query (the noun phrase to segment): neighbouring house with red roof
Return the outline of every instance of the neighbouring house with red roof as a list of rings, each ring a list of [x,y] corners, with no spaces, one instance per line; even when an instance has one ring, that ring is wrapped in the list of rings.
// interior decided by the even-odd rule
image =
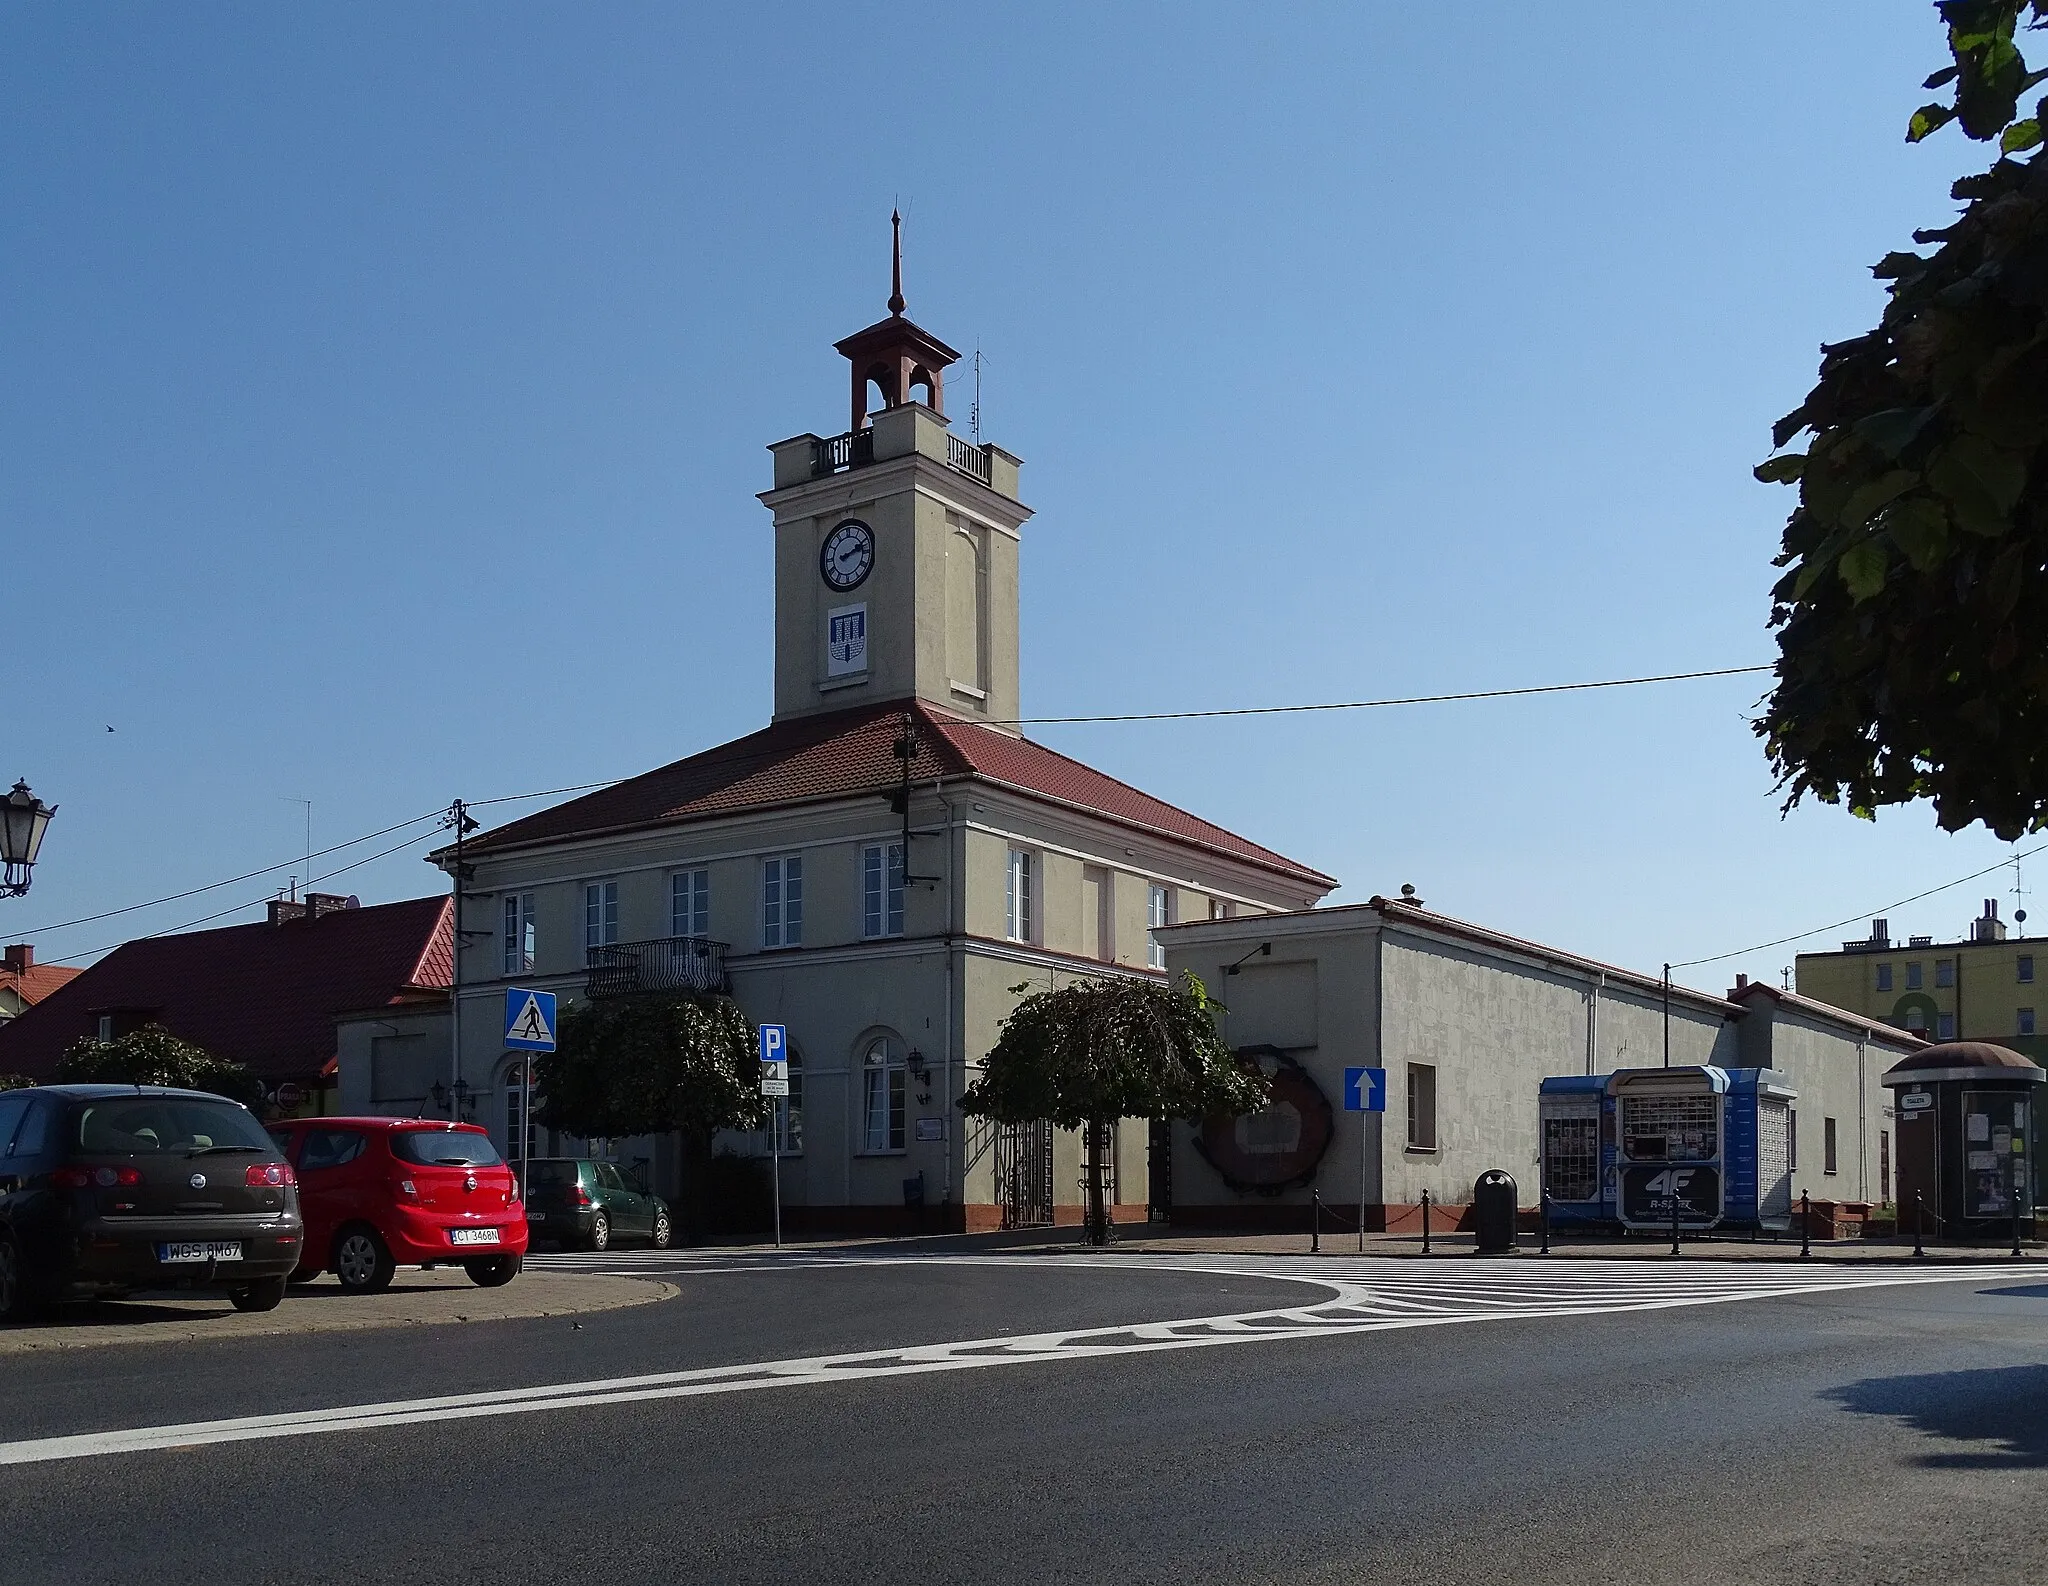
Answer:
[[[1024,522],[1015,456],[949,433],[942,376],[957,354],[904,317],[900,290],[886,319],[837,344],[851,365],[851,430],[829,440],[808,434],[772,445],[776,631],[773,721],[765,729],[479,835],[465,844],[460,1077],[473,1114],[517,1152],[518,1068],[500,1042],[507,986],[550,988],[566,1001],[698,988],[729,991],[752,1019],[788,1027],[791,1092],[775,1123],[786,1221],[810,1229],[984,1228],[1081,1218],[1081,1142],[1063,1131],[966,1125],[955,1105],[1021,993],[1090,976],[1165,974],[1155,929],[1178,920],[1304,909],[1337,885],[1329,876],[1030,740],[1020,731],[1018,564]],[[1156,1194],[1147,1124],[1135,1119],[1120,1129],[1113,1154],[1120,1215],[1140,1218]],[[409,1108],[402,1078],[379,1097],[369,1063],[343,1061],[340,1107]],[[647,1142],[658,1183],[675,1184],[675,1152]],[[767,1133],[739,1146],[767,1152]]]
[[[309,1105],[335,1081],[338,1018],[375,1009],[410,1015],[436,1011],[445,1025],[451,969],[452,907],[442,896],[357,908],[350,899],[314,893],[301,902],[273,902],[265,922],[130,941],[71,978],[0,1029],[0,1070],[47,1080],[66,1049],[81,1037],[110,1039],[154,1023],[214,1054],[245,1064],[274,1096],[281,1086],[296,1086]]]
[[[34,962],[34,948],[29,944],[13,944],[4,947],[4,957],[0,957],[0,1024],[4,1024],[46,997],[82,971],[76,968],[62,965],[40,965]]]

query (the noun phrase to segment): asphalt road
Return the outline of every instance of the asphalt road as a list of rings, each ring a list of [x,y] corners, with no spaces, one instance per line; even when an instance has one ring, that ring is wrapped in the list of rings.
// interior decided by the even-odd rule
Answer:
[[[1088,1267],[1058,1257],[731,1265],[682,1257],[663,1263],[678,1299],[583,1318],[11,1357],[0,1388],[0,1581],[657,1582],[849,1581],[2038,1582],[2048,1561],[2048,1271],[1973,1272],[1954,1282],[1872,1287],[1870,1274],[1536,1263],[1231,1261],[1192,1271],[1144,1257]],[[110,1433],[176,1426],[139,1452],[108,1452]],[[1726,1302],[1746,1290],[1820,1280],[1855,1286]]]

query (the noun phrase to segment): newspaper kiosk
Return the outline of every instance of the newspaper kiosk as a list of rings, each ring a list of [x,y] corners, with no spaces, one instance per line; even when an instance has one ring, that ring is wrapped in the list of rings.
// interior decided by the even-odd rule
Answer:
[[[1553,1227],[1616,1227],[1668,1233],[1674,1224],[1693,1233],[1712,1229],[1785,1231],[1791,1221],[1790,1106],[1798,1094],[1776,1070],[1685,1066],[1622,1070],[1606,1076],[1561,1076],[1543,1080],[1539,1094],[1544,1183]]]

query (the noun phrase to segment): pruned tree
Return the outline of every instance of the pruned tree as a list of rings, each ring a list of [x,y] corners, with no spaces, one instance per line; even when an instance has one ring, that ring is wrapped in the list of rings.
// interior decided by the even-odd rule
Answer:
[[[1262,1108],[1270,1096],[1264,1075],[1239,1063],[1219,1034],[1215,1017],[1221,1010],[1198,977],[1185,972],[1177,984],[1121,977],[1092,978],[1024,998],[1004,1021],[979,1078],[962,1094],[961,1111],[1013,1126],[1048,1119],[1058,1127],[1087,1129],[1089,1233],[1092,1243],[1108,1243],[1109,1223],[1104,1181],[1108,1131],[1125,1117],[1200,1119],[1216,1114],[1236,1115]]]
[[[217,1056],[153,1023],[107,1041],[81,1036],[59,1057],[54,1076],[60,1082],[152,1085],[211,1092],[256,1108],[265,1101],[262,1083],[244,1064]]]
[[[1891,286],[1880,324],[1868,334],[1824,348],[1818,385],[1774,430],[1776,448],[1810,434],[1805,452],[1777,454],[1755,470],[1760,480],[1796,484],[1800,497],[1785,530],[1771,617],[1780,652],[1774,689],[1756,726],[1793,807],[1806,794],[1870,818],[1879,807],[1928,798],[1945,830],[1981,821],[2007,841],[2048,823],[2048,425],[2048,165],[2040,156],[2047,96],[2023,119],[2019,102],[2048,72],[2028,69],[2018,44],[2020,29],[2048,25],[2048,0],[1940,0],[1953,61],[1925,84],[1953,88],[1953,102],[1927,104],[1912,115],[1906,137],[1916,143],[1953,120],[1969,138],[2000,144],[1995,165],[1952,186],[1964,209],[1951,225],[1914,234],[1932,253],[1893,251],[1873,268]]]
[[[568,1008],[561,1017],[557,1051],[540,1055],[535,1064],[536,1112],[549,1127],[585,1137],[615,1137],[676,1132],[684,1150],[684,1190],[681,1221],[685,1239],[700,1238],[710,1218],[707,1191],[712,1139],[718,1130],[761,1128],[769,1119],[769,1105],[759,1093],[755,1030],[734,1002],[723,995],[698,998],[647,995],[590,1002]]]

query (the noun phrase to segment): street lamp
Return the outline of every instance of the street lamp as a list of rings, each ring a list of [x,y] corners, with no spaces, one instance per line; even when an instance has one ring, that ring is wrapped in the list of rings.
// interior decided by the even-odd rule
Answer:
[[[47,826],[57,807],[44,805],[30,790],[24,781],[18,779],[12,791],[0,804],[0,896],[22,896],[30,889],[31,874]]]

